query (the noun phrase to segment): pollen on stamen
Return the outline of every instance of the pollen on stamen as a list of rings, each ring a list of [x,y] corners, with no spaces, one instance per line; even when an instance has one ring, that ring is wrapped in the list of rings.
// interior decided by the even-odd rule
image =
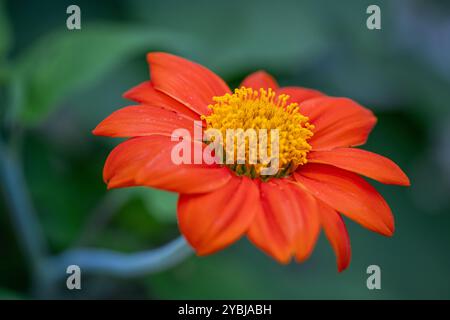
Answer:
[[[265,142],[267,146],[269,155],[272,155],[271,144],[271,129],[277,129],[279,138],[278,169],[276,177],[281,177],[289,175],[299,166],[307,163],[307,155],[312,146],[307,142],[313,135],[314,126],[308,123],[309,118],[301,114],[297,103],[289,103],[289,96],[284,94],[278,95],[271,89],[263,89],[255,90],[251,88],[242,87],[235,90],[233,94],[227,94],[213,98],[214,104],[208,106],[212,111],[210,115],[202,116],[206,123],[208,129],[214,129],[219,130],[224,138],[224,149],[227,149],[225,138],[229,129],[246,131],[252,129],[258,132],[262,129],[267,129],[267,141],[261,141],[258,134],[257,139],[257,145]],[[238,146],[237,139],[233,139],[233,149],[234,163],[227,165],[239,175],[244,175],[254,178],[268,178],[261,175],[261,170],[271,165],[260,161],[259,149],[250,143],[249,137],[245,135],[245,164],[237,163]],[[256,155],[258,160],[255,164],[249,160]]]

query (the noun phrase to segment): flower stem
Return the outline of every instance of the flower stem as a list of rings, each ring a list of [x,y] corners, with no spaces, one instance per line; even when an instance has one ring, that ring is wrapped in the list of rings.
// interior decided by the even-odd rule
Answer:
[[[40,272],[41,265],[47,254],[47,249],[41,229],[28,192],[23,172],[19,166],[14,154],[0,141],[0,179],[7,205],[11,214],[11,220],[20,244],[34,276],[37,276]]]
[[[157,249],[129,254],[120,253],[110,250],[85,248],[73,249],[64,252],[58,256],[50,256],[35,212],[28,191],[23,173],[13,152],[0,141],[0,179],[13,224],[19,242],[25,254],[26,259],[31,269],[35,295],[45,297],[53,293],[59,281],[67,275],[66,270],[69,265],[78,265],[83,273],[97,273],[124,278],[134,277],[164,270],[173,266],[185,259],[193,252],[182,236],[177,239]]]
[[[82,273],[98,273],[124,278],[135,277],[160,271],[173,266],[180,262],[192,253],[192,249],[188,246],[184,238],[180,237],[165,245],[156,249],[130,254],[119,253],[111,250],[95,249],[75,249],[65,252],[59,256],[50,259],[47,265],[52,274],[57,278],[66,275],[66,270],[69,265],[78,265]]]

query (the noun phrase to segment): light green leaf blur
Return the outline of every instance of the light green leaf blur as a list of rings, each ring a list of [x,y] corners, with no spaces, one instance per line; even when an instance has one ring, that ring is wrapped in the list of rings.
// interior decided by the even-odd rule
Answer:
[[[153,48],[162,47],[172,50],[185,46],[186,42],[193,43],[188,37],[173,32],[143,29],[112,24],[105,24],[101,25],[91,25],[84,30],[67,30],[55,32],[36,41],[18,60],[16,68],[17,75],[22,81],[25,93],[22,104],[17,112],[19,118],[30,125],[44,119],[55,108],[62,102],[65,96],[77,93],[93,84],[100,79],[111,69],[140,53],[142,57],[147,52]]]

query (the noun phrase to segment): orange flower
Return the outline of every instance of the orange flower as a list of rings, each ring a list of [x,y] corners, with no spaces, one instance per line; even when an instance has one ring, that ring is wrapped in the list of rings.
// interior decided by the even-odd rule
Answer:
[[[372,112],[349,99],[326,96],[319,91],[297,87],[280,87],[272,77],[263,71],[256,72],[244,79],[241,88],[232,93],[224,81],[205,67],[176,56],[164,53],[151,53],[147,55],[152,79],[125,92],[124,97],[136,101],[138,105],[126,107],[113,113],[93,130],[94,135],[131,138],[115,147],[106,161],[103,174],[109,188],[136,186],[147,186],[180,193],[177,213],[180,231],[199,255],[206,255],[226,247],[245,235],[259,248],[280,262],[287,263],[293,256],[300,262],[309,258],[322,228],[335,251],[339,272],[349,265],[351,253],[349,238],[341,213],[370,230],[390,237],[394,231],[394,221],[390,208],[380,194],[359,175],[365,176],[383,183],[409,186],[409,179],[397,165],[385,157],[353,147],[364,144],[377,119]],[[222,131],[228,129],[249,128],[278,129],[280,133],[280,158],[278,174],[270,178],[261,174],[264,165],[247,163],[239,165],[222,164],[175,164],[171,159],[171,150],[178,142],[171,139],[172,132],[180,127],[194,132],[193,121],[203,121],[202,130],[213,128]],[[193,140],[193,144],[205,146],[202,142]]]

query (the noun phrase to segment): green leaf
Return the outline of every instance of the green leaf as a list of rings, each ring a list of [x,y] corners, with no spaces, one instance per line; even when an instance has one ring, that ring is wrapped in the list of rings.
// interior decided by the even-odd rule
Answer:
[[[182,34],[160,30],[114,25],[84,25],[82,30],[56,32],[44,37],[36,43],[19,59],[16,72],[24,86],[25,95],[22,104],[15,114],[18,118],[28,124],[34,124],[42,120],[63,101],[65,97],[91,85],[106,75],[108,71],[130,58],[139,54],[143,55],[146,51],[156,48],[162,48],[166,50],[175,50],[190,47],[186,44],[193,41]]]
[[[151,188],[143,187],[140,188],[134,188],[130,189],[130,196],[136,197],[140,199],[143,203],[148,213],[159,221],[163,223],[172,223],[176,221],[177,216],[176,212],[177,208],[177,200],[178,194]]]
[[[195,35],[205,43],[205,50],[199,51],[195,58],[202,64],[211,68],[222,77],[229,78],[239,76],[262,68],[276,74],[288,74],[297,68],[307,66],[321,54],[325,54],[329,49],[329,43],[333,40],[332,34],[325,32],[322,26],[324,22],[310,13],[317,4],[312,2],[289,0],[278,2],[266,0],[252,0],[246,1],[234,0],[215,2],[204,0],[194,1],[163,1],[155,5],[143,0],[132,0],[127,3],[128,10],[135,18],[153,25],[163,25],[174,30],[182,30]],[[175,4],[178,10],[172,9]]]

